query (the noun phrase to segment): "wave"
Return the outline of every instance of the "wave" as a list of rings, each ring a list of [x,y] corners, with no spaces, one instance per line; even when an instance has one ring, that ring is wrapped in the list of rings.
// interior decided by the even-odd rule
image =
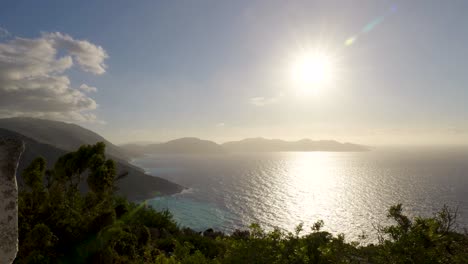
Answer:
[[[192,194],[194,193],[196,189],[194,188],[188,187],[190,188],[184,188],[181,192],[170,195],[173,197],[175,197],[187,194]]]

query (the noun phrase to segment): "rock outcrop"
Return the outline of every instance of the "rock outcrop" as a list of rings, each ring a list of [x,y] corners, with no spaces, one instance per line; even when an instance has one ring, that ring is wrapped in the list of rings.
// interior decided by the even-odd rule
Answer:
[[[22,141],[0,138],[0,263],[12,263],[16,256],[18,249],[18,191],[16,177],[16,172],[21,154],[24,150],[24,145]]]

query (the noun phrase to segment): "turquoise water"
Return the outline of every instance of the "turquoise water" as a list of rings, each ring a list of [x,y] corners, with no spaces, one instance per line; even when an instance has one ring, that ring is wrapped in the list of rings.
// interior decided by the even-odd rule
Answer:
[[[180,224],[201,231],[211,227],[226,232],[231,232],[235,229],[248,227],[252,223],[258,223],[267,229],[277,227],[291,231],[298,223],[303,223],[307,230],[316,220],[325,220],[325,229],[334,233],[343,233],[350,239],[355,239],[364,232],[368,234],[370,240],[375,239],[375,224],[390,224],[385,212],[391,204],[403,203],[407,214],[429,216],[446,204],[459,209],[460,228],[468,224],[468,149],[456,149],[426,148],[424,149],[389,149],[355,153],[309,152],[267,153],[241,153],[221,155],[163,155],[149,156],[136,160],[135,164],[145,169],[149,172],[190,188],[182,193],[167,197],[151,199],[147,202],[158,209],[168,208]]]
[[[209,228],[218,227],[229,225],[229,221],[232,219],[232,215],[227,211],[217,207],[216,205],[208,202],[200,202],[184,197],[184,193],[177,195],[153,198],[153,199],[147,200],[147,204],[158,210],[169,210],[176,221],[184,226],[190,227],[198,231],[202,231]]]

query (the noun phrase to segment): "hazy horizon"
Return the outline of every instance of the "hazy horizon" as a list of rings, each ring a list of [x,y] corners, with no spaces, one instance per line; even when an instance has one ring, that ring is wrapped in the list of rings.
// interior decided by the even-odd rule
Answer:
[[[37,117],[76,123],[94,131],[116,144],[138,141],[165,141],[182,137],[196,137],[221,142],[257,137],[297,140],[307,138],[314,140],[333,140],[374,146],[393,145],[468,145],[468,88],[467,62],[468,20],[468,2],[414,1],[237,1],[228,2],[208,1],[187,2],[127,1],[82,1],[65,3],[53,1],[5,1],[0,12],[0,118],[19,116]]]
[[[332,138],[285,138],[273,138],[258,136],[252,137],[238,138],[234,138],[222,140],[215,140],[208,138],[199,137],[193,136],[183,136],[183,137],[163,139],[159,140],[136,141],[112,142],[113,143],[120,146],[127,145],[144,145],[165,143],[166,142],[183,138],[198,138],[198,139],[211,141],[221,145],[228,142],[239,141],[246,139],[261,138],[269,140],[297,141],[305,139],[316,141],[328,141],[326,140],[336,141],[340,143],[350,143],[354,144],[363,145],[372,148],[377,148],[410,147],[425,148],[452,147],[468,148],[468,143],[438,143],[416,142],[406,143],[404,142],[367,144],[367,143],[358,142],[354,141],[342,141]]]

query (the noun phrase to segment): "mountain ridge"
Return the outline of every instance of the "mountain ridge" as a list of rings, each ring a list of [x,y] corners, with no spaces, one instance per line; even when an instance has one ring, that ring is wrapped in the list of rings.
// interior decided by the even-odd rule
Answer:
[[[73,123],[68,123],[60,121],[27,117],[14,117],[12,118],[8,118],[0,119],[0,127],[8,130],[13,131],[40,142],[52,145],[64,150],[71,151],[75,150],[84,144],[88,144],[98,142],[104,142],[106,145],[106,153],[114,158],[120,159],[128,161],[129,157],[117,146],[113,144],[100,135],[90,130]]]
[[[181,191],[185,188],[162,178],[146,174],[144,170],[133,165],[128,162],[129,157],[124,153],[125,151],[114,145],[98,134],[74,124],[69,124],[62,122],[48,120],[29,118],[9,118],[7,119],[0,119],[0,137],[7,138],[15,138],[25,142],[26,148],[20,160],[17,177],[19,184],[22,182],[21,172],[36,157],[41,156],[45,158],[49,166],[52,166],[59,157],[71,151],[75,151],[80,146],[84,144],[94,144],[98,142],[104,142],[106,145],[106,155],[116,161],[117,171],[120,173],[128,172],[127,176],[117,182],[117,186],[120,190],[119,193],[132,200],[140,200],[154,197],[159,194],[168,195],[174,194]],[[66,131],[73,130],[73,136],[68,145],[61,144],[67,137]],[[34,135],[30,137],[19,132],[20,131],[26,131],[28,135]],[[82,131],[85,131],[85,135],[80,137]],[[57,144],[54,144],[54,138],[57,138]],[[80,144],[75,149],[74,144]],[[15,121],[19,125],[15,128]],[[59,127],[56,131],[53,127]]]
[[[334,140],[312,140],[307,138],[295,141],[289,141],[278,139],[268,139],[260,137],[243,139],[238,141],[232,141],[219,144],[212,141],[200,139],[195,137],[185,137],[162,143],[143,145],[145,144],[128,144],[120,145],[123,149],[127,151],[127,155],[135,157],[147,154],[221,154],[231,152],[274,152],[313,151],[346,152],[353,152],[368,151],[371,149],[366,146],[347,142],[341,143]]]
[[[155,143],[144,145],[131,144],[121,145],[123,149],[127,150],[127,154],[132,156],[136,156],[144,154],[195,154],[199,153],[210,154],[221,154],[226,151],[218,144],[212,141],[207,140],[203,140],[195,137],[184,137],[161,143]]]
[[[342,143],[335,140],[313,140],[306,138],[294,141],[290,141],[279,139],[268,139],[260,137],[255,138],[247,138],[242,140],[226,142],[221,145],[229,151],[242,152],[282,152],[305,151],[303,152],[312,151],[321,151],[338,152],[343,151],[348,152],[367,151],[370,149],[366,146],[347,142]]]

